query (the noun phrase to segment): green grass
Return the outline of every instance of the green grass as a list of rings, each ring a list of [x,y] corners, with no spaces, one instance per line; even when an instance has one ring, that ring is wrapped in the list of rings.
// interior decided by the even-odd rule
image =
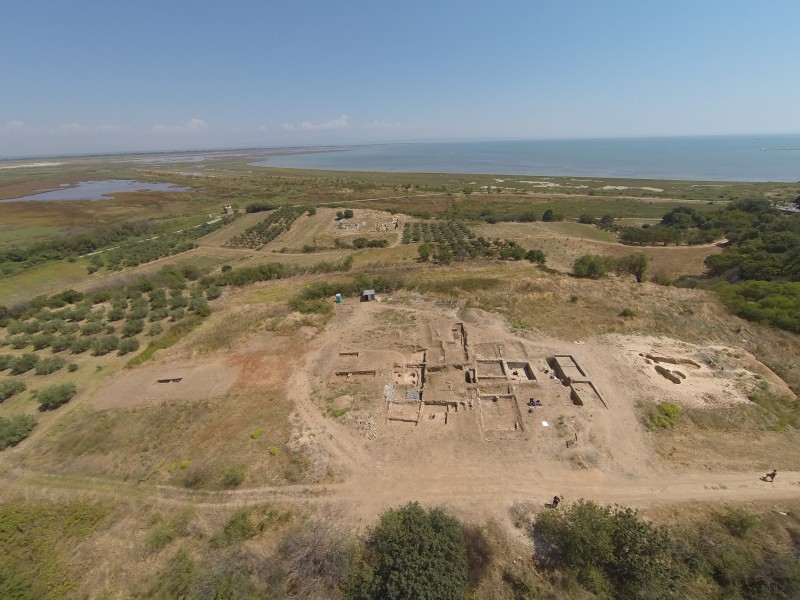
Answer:
[[[59,292],[86,280],[86,269],[84,260],[79,260],[75,262],[61,261],[49,263],[27,269],[11,276],[0,278],[0,305],[11,305],[39,295]]]
[[[74,552],[79,543],[89,537],[100,528],[102,522],[111,512],[110,506],[102,504],[77,501],[37,502],[26,498],[7,500],[0,504],[0,598],[13,598],[17,600],[34,600],[76,597],[78,583],[87,570],[96,565],[82,564],[82,557]]]
[[[63,234],[66,228],[55,226],[31,226],[27,227],[4,227],[0,228],[0,247],[5,245],[12,246],[19,244],[26,244],[40,240]]]

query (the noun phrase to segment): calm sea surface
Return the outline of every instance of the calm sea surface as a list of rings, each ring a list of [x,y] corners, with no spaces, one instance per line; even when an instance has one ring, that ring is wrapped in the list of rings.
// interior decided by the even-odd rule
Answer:
[[[253,164],[260,166],[332,170],[383,172],[417,172],[571,176],[732,181],[800,181],[800,135],[764,135],[760,136],[735,136],[517,141],[425,143],[407,143],[355,146],[270,157]]]

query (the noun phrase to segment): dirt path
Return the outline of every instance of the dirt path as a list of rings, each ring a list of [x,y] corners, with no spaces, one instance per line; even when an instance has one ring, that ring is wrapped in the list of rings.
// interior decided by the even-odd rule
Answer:
[[[632,479],[592,471],[562,474],[556,477],[543,477],[535,472],[518,474],[514,479],[470,472],[416,475],[412,478],[382,477],[373,473],[354,475],[343,483],[307,485],[267,486],[224,491],[189,490],[183,487],[126,482],[109,479],[48,474],[17,470],[5,472],[2,497],[29,493],[33,488],[61,496],[131,498],[204,508],[209,507],[256,505],[269,501],[306,504],[340,504],[346,507],[349,517],[354,523],[367,524],[386,508],[412,501],[443,506],[475,519],[497,518],[503,520],[508,519],[508,508],[516,502],[543,505],[556,494],[562,495],[566,502],[580,498],[590,499],[603,504],[617,504],[639,508],[689,502],[794,501],[800,494],[800,472],[780,472],[774,483],[761,482],[757,473],[720,473]]]

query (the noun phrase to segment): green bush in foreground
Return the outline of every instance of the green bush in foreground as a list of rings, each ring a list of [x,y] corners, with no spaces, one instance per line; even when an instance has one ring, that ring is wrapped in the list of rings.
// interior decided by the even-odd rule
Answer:
[[[25,390],[26,386],[23,382],[11,379],[7,379],[0,381],[0,403],[12,396]]]
[[[27,438],[37,421],[30,415],[17,415],[10,418],[0,417],[0,450],[17,445],[18,443]]]
[[[38,391],[36,397],[40,404],[40,411],[53,410],[68,402],[76,393],[77,389],[74,383],[68,383],[49,386]]]
[[[349,597],[356,599],[380,599],[423,598],[447,600],[459,600],[465,597],[468,580],[468,563],[465,541],[459,522],[437,508],[425,510],[417,503],[411,503],[401,508],[387,510],[367,539],[363,562],[355,571],[350,584]]]
[[[543,567],[566,571],[591,592],[605,598],[670,598],[670,572],[668,563],[671,545],[666,533],[639,519],[634,509],[618,507],[602,507],[590,501],[580,500],[564,509],[545,511],[539,514],[535,523],[535,529],[542,542],[537,544],[537,558]]]

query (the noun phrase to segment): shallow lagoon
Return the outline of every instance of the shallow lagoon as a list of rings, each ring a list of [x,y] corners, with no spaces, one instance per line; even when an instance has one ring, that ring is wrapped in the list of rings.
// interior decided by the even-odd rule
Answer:
[[[81,182],[73,186],[65,186],[58,189],[10,199],[0,200],[0,202],[27,201],[92,200],[90,201],[110,199],[115,193],[145,191],[170,192],[183,192],[189,189],[165,183],[157,183],[141,182],[133,180],[105,180],[103,181],[91,181]]]

